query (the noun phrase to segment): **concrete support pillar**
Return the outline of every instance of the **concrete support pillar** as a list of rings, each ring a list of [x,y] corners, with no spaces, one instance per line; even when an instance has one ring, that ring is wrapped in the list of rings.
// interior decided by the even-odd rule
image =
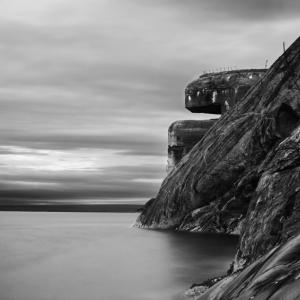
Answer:
[[[167,172],[169,173],[179,162],[193,147],[197,142],[199,142],[212,125],[216,122],[217,119],[212,119],[210,120],[191,120],[177,121],[171,124],[168,131],[168,159]]]

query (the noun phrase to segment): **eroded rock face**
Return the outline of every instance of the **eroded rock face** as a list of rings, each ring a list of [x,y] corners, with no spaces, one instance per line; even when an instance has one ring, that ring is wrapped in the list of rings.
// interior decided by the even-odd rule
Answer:
[[[238,257],[248,262],[251,255],[258,257],[278,242],[278,236],[272,232],[284,229],[289,221],[278,223],[277,215],[281,217],[281,210],[289,210],[292,204],[285,208],[283,203],[279,204],[278,213],[270,211],[274,218],[270,218],[270,228],[261,233],[259,209],[254,209],[263,204],[262,208],[266,210],[270,204],[269,195],[276,199],[280,197],[286,201],[296,193],[296,187],[299,183],[296,174],[298,170],[295,166],[295,162],[287,162],[286,149],[292,145],[298,139],[294,135],[297,130],[300,113],[300,84],[299,80],[300,68],[300,40],[298,39],[274,64],[266,74],[232,110],[224,114],[206,134],[183,159],[164,181],[156,198],[150,203],[137,220],[137,226],[152,228],[176,228],[201,231],[232,232],[239,232],[243,226],[241,248]],[[286,171],[286,179],[281,179],[284,172],[278,175],[278,162],[291,164]],[[264,235],[267,231],[270,236],[268,240],[268,247],[260,245],[259,234]],[[292,156],[297,161],[298,150],[294,146]],[[257,240],[253,239],[253,243],[247,236],[252,237],[254,233]],[[283,185],[291,185],[291,189],[282,188]],[[285,144],[286,150],[280,150]]]
[[[187,299],[200,300],[242,300],[246,299],[271,300],[295,300],[300,299],[300,234],[293,238],[279,247],[275,247],[262,257],[250,265],[241,272],[230,275],[221,280],[210,288],[200,285],[196,291],[197,294],[192,290],[185,293]]]
[[[253,261],[276,245],[281,243],[296,235],[300,232],[300,125],[271,152],[268,155],[264,162],[260,167],[259,172],[261,176],[254,194],[251,200],[241,238],[239,251],[237,257],[237,268],[245,262],[248,263]],[[291,115],[288,120],[296,123],[289,130],[298,125],[298,119],[293,120]],[[283,135],[289,134],[284,129]],[[279,124],[282,121],[278,120]]]
[[[239,248],[230,274],[211,287],[199,285],[185,294],[199,300],[264,299],[274,300],[285,299],[300,299],[300,177],[300,37],[290,48],[277,60],[266,74],[233,109],[225,114],[211,127],[203,138],[165,179],[157,196],[148,203],[137,221],[137,226],[152,228],[173,228],[185,230],[224,232],[240,232],[241,236]]]
[[[220,114],[225,112],[235,105],[235,103],[242,99],[249,89],[251,87],[261,79],[267,70],[265,69],[245,69],[243,70],[227,71],[216,73],[209,73],[202,75],[196,80],[190,83],[185,90],[185,107],[192,112],[205,113]]]

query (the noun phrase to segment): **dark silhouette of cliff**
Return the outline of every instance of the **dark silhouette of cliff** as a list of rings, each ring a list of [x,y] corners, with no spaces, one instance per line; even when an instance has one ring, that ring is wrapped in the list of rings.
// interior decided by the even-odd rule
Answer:
[[[300,38],[298,38],[286,52],[276,61],[265,75],[248,91],[243,99],[239,101],[217,121],[165,179],[155,199],[147,204],[136,222],[137,226],[149,228],[171,228],[181,230],[240,233],[240,242],[235,261],[230,271],[230,275],[212,287],[197,299],[300,299],[299,281],[300,277],[300,210],[300,128],[299,124],[300,114]]]

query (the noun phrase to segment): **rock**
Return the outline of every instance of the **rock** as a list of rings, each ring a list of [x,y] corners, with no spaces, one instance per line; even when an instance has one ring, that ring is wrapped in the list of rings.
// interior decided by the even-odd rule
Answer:
[[[252,198],[250,204],[243,229],[237,260],[251,262],[256,259],[276,245],[282,243],[300,232],[300,125],[290,136],[285,139],[275,148],[268,155],[264,162],[260,167],[259,172],[261,175],[255,193]],[[289,122],[292,122],[292,117],[289,117]],[[295,125],[298,121],[295,116]],[[237,265],[241,264],[237,261]]]
[[[136,225],[151,228],[174,228],[179,230],[240,233],[239,247],[234,261],[230,268],[228,275],[212,286],[201,284],[187,291],[186,296],[199,300],[242,300],[246,299],[291,300],[300,299],[300,114],[300,37],[293,44],[273,65],[261,80],[229,111],[220,118],[165,179],[156,198],[149,202],[137,220]]]
[[[298,235],[280,246],[274,248],[242,271],[226,277],[201,294],[195,294],[193,298],[195,300],[242,300],[246,299],[269,300],[295,300],[300,299],[300,235]]]
[[[256,206],[263,200],[262,209],[269,209],[270,203],[268,196],[272,192],[272,197],[276,199],[281,197],[287,201],[295,191],[298,184],[297,169],[293,170],[297,164],[298,152],[293,145],[298,142],[293,132],[297,128],[300,114],[300,91],[299,87],[300,61],[300,39],[297,39],[294,43],[273,65],[261,80],[229,111],[223,115],[205,135],[181,161],[175,169],[165,179],[155,199],[147,207],[138,218],[136,225],[149,228],[196,228],[200,231],[231,232],[239,231],[243,223],[241,248],[238,256],[250,263],[252,261],[245,257],[256,253],[255,257],[263,254],[259,246],[260,240],[259,236],[261,227],[259,209],[255,210]],[[274,232],[282,229],[278,221],[281,217],[280,209],[285,210],[282,202],[278,211],[278,217],[270,217],[270,228],[263,233],[268,232],[268,249],[278,242],[278,237]],[[288,147],[294,147],[289,156],[283,156]],[[291,193],[281,185],[293,184]],[[255,234],[254,244],[250,248],[251,240],[246,237]],[[278,171],[286,176],[280,181]],[[292,221],[290,219],[284,222],[283,228]],[[267,188],[274,184],[271,191]],[[282,172],[277,168],[286,168]],[[277,212],[269,210],[272,215]],[[288,233],[281,233],[282,237]],[[275,189],[276,183],[280,185]]]
[[[191,288],[184,293],[185,298],[186,297],[195,298],[197,296],[199,296],[205,293],[209,288],[210,287],[206,286],[200,285],[201,286],[196,286],[192,288]]]
[[[203,282],[199,284],[194,284],[184,293],[184,297],[187,298],[191,298],[195,299],[195,297],[199,296],[205,293],[207,290],[218,282],[225,278],[225,276],[218,276],[220,277],[216,277],[206,280]]]

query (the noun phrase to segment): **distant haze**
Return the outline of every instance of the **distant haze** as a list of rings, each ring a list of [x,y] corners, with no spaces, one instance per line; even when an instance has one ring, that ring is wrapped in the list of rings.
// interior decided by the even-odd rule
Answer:
[[[185,85],[204,71],[226,68],[263,68],[267,59],[269,66],[282,52],[282,42],[289,46],[299,34],[300,22],[300,0],[294,0],[147,0],[2,0],[0,6],[0,62],[1,68],[0,77],[0,204],[19,203],[50,202],[54,199],[93,199],[129,202],[135,200],[143,201],[155,195],[165,174],[167,146],[167,129],[170,123],[178,119],[203,119],[211,116],[188,113],[184,108],[183,94]]]

